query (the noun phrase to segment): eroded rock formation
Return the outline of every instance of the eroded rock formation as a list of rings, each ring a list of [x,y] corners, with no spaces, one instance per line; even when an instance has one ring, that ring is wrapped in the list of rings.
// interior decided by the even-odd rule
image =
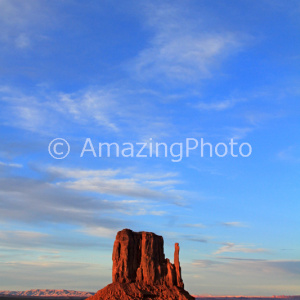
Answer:
[[[114,282],[87,299],[91,300],[122,299],[155,299],[159,300],[166,299],[189,300],[194,298],[185,291],[183,281],[181,275],[181,269],[179,259],[179,244],[175,243],[174,264],[165,258],[163,237],[150,232],[134,232],[129,229],[125,229],[117,233],[114,245],[112,258],[113,262],[112,279]]]

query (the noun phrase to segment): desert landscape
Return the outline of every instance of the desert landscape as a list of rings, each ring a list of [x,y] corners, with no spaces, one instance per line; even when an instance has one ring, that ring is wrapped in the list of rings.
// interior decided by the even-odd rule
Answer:
[[[190,300],[194,299],[203,300],[256,300],[279,299],[300,300],[300,295],[296,296],[274,295],[270,297],[254,296],[222,296],[200,295],[190,295],[184,288],[179,257],[180,246],[175,242],[174,259],[173,265],[168,258],[165,258],[163,237],[151,232],[135,232],[129,229],[124,229],[117,233],[113,248],[112,259],[112,283],[103,288],[96,293],[67,290],[62,290],[40,289],[24,291],[0,291],[0,295],[1,299],[20,299],[29,300],[36,299],[59,300],[68,299],[79,300],[83,299],[90,300],[146,300],[153,299],[162,300],[166,299],[171,300]]]
[[[300,0],[0,0],[0,300],[277,300],[300,300],[300,191],[299,187],[300,145]]]
[[[0,295],[1,299],[6,300],[58,300],[82,300],[87,298],[94,294],[94,293],[83,292],[67,290],[30,290],[26,291],[0,291]],[[299,300],[300,296],[292,296],[276,295],[268,297],[252,296],[222,296],[200,295],[192,295],[197,300],[242,300],[265,300],[280,299]]]

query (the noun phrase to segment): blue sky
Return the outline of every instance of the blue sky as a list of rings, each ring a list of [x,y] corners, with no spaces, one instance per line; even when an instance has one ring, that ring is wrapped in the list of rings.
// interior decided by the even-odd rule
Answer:
[[[111,282],[111,260],[112,244],[117,231],[124,228],[151,231],[164,236],[166,256],[172,259],[174,242],[180,242],[183,277],[187,289],[194,294],[268,295],[279,294],[299,294],[300,265],[299,218],[299,111],[299,58],[299,24],[300,5],[297,1],[44,1],[1,0],[0,5],[0,126],[0,258],[1,272],[0,289],[21,290],[36,288],[58,288],[95,291]],[[138,143],[151,141],[165,144],[184,143],[187,138],[202,139],[212,144],[227,143],[232,139],[239,144],[248,143],[253,147],[250,157],[202,156],[196,150],[179,162],[173,162],[171,157],[93,157],[91,152],[79,157],[87,137],[97,149],[98,143]],[[48,155],[48,145],[54,138],[65,138],[70,145],[71,152],[65,159],[57,160]]]

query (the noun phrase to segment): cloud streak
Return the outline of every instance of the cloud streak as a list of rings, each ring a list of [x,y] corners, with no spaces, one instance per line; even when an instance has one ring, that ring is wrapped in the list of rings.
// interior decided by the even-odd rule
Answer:
[[[183,18],[184,11],[183,8],[176,5],[160,4],[155,4],[151,5],[146,5],[145,10],[147,10],[147,24],[154,32],[152,40],[149,47],[141,51],[138,56],[134,61],[134,69],[138,78],[147,80],[161,77],[179,82],[192,82],[204,78],[211,77],[211,70],[226,56],[240,48],[242,44],[242,39],[235,33],[231,32],[213,33],[200,33],[199,28],[195,29],[193,22],[188,22],[189,17]]]
[[[266,253],[270,252],[266,249],[262,248],[253,248],[247,247],[243,245],[237,245],[233,243],[225,243],[225,245],[221,247],[216,251],[215,250],[214,254],[229,253]]]
[[[28,92],[23,91],[7,86],[0,87],[0,101],[2,108],[0,112],[0,120],[2,124],[9,127],[13,127],[47,136],[52,136],[63,133],[72,136],[79,134],[73,129],[79,127],[87,133],[95,135],[99,133],[94,128],[101,128],[103,132],[108,133],[118,138],[126,132],[134,133],[132,141],[140,139],[156,138],[169,135],[168,131],[172,129],[172,124],[168,118],[158,109],[157,104],[158,98],[149,91],[142,92],[136,88],[132,90],[128,87],[116,83],[111,87],[101,86],[93,87],[89,87],[69,93],[61,91],[46,91],[42,88],[36,87],[34,91]]]
[[[75,226],[84,234],[106,237],[113,237],[116,231],[124,226],[125,221],[128,227],[133,221],[128,218],[134,216],[150,215],[159,217],[166,214],[166,206],[175,205],[181,198],[172,187],[176,181],[171,181],[172,185],[170,186],[169,176],[174,177],[176,173],[156,174],[163,179],[158,185],[153,174],[148,173],[142,174],[110,169],[96,170],[50,167],[39,174],[48,180],[42,180],[11,176],[7,178],[0,178],[0,215],[2,220],[9,222],[21,222],[32,225],[51,224],[67,224]],[[165,200],[163,204],[159,200]]]
[[[195,107],[200,110],[209,111],[221,111],[226,110],[235,106],[236,104],[246,100],[240,99],[230,99],[226,100],[217,102],[211,102],[209,103],[205,102],[201,102],[197,103]]]
[[[110,169],[104,170],[82,170],[65,168],[50,167],[48,170],[49,174],[64,178],[65,180],[56,182],[56,185],[62,187],[74,190],[94,192],[101,194],[106,194],[116,196],[122,196],[139,198],[144,199],[180,199],[172,189],[174,184],[181,183],[177,180],[165,178],[168,174],[161,175],[165,180],[154,180],[152,175],[150,176],[151,180],[147,180],[147,175],[139,174],[128,174],[126,178],[126,171],[121,174],[120,170],[114,170]],[[169,174],[172,178],[174,174]]]
[[[15,163],[7,163],[0,161],[0,167],[3,166],[3,167],[18,168],[22,168],[23,166],[23,165]]]
[[[222,225],[228,227],[247,227],[246,224],[242,223],[244,222],[233,221],[231,222],[223,222]]]

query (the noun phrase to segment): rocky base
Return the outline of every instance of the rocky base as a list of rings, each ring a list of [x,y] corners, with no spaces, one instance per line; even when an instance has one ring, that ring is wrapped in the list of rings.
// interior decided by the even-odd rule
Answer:
[[[149,285],[134,283],[121,283],[115,282],[111,284],[100,290],[93,296],[86,299],[89,300],[145,300],[149,299],[164,300],[194,300],[195,298],[191,296],[188,292],[183,289],[176,286],[170,287],[163,285]]]

